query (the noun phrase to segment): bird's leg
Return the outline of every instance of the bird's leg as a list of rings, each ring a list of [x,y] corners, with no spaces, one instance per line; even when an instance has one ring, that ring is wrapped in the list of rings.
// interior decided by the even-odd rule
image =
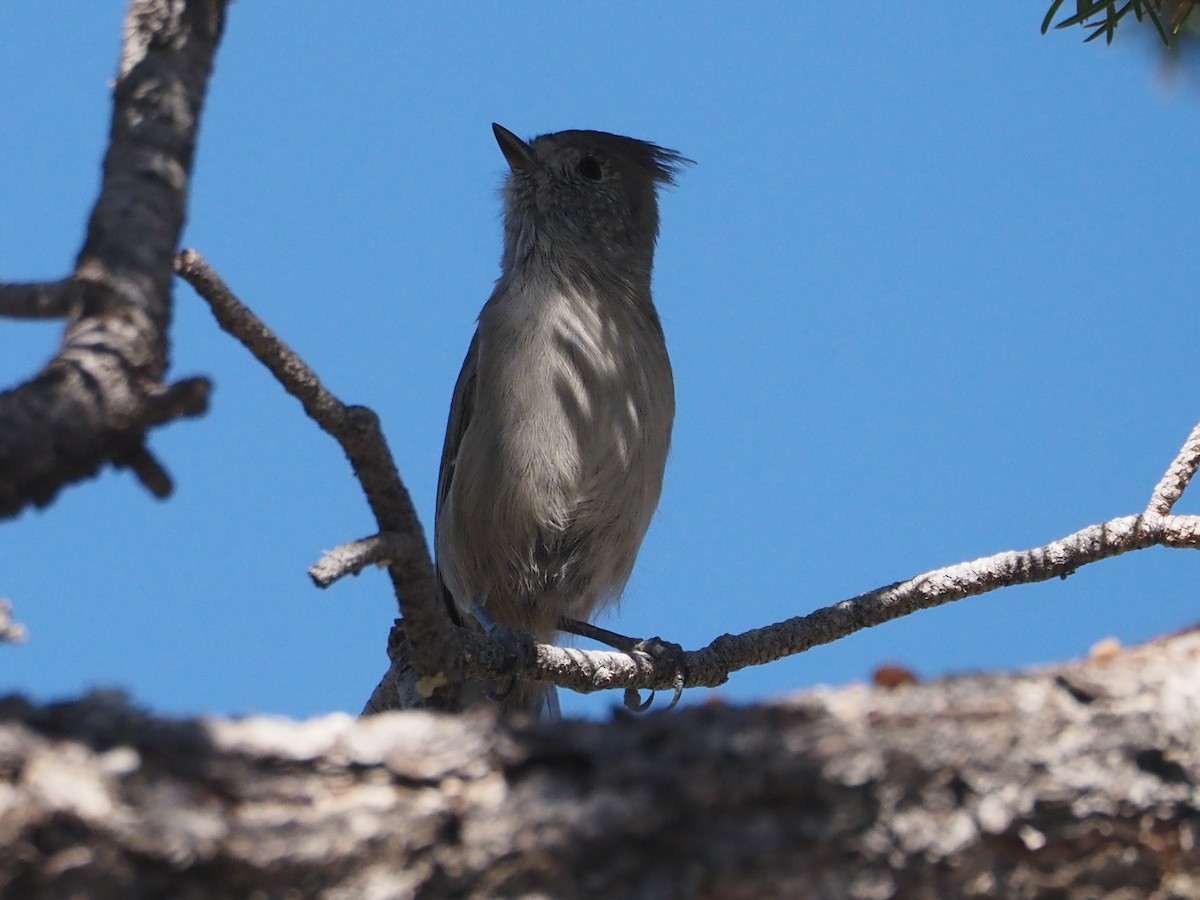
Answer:
[[[483,605],[478,603],[473,603],[471,607],[471,612],[472,616],[481,627],[486,634],[495,635],[499,627]]]
[[[513,670],[516,666],[518,654],[516,638],[510,630],[497,624],[484,607],[478,603],[472,603],[471,616],[487,635],[500,641],[504,648],[507,683],[498,690],[492,682],[484,687],[484,694],[488,699],[498,703],[506,699],[516,687],[518,680]]]
[[[672,709],[678,704],[683,692],[686,670],[684,649],[678,644],[665,641],[658,637],[643,639],[632,638],[594,625],[585,621],[562,617],[558,623],[559,630],[599,642],[625,653],[642,652],[657,660],[666,659],[671,662],[674,670],[674,695],[667,709]],[[649,709],[655,696],[653,690],[646,700],[642,701],[637,688],[628,688],[624,695],[624,705],[633,712],[643,712]]]
[[[505,664],[509,671],[505,672],[506,682],[491,681],[484,685],[484,694],[486,698],[501,705],[511,712],[523,712],[546,721],[554,722],[561,721],[562,717],[557,691],[554,685],[530,682],[520,691],[516,691],[520,682],[514,671],[521,653],[526,649],[526,639],[531,637],[524,632],[507,627],[496,622],[481,604],[475,603],[471,609],[471,616],[483,631],[503,644],[505,655]],[[498,683],[503,685],[499,688],[495,687]]]

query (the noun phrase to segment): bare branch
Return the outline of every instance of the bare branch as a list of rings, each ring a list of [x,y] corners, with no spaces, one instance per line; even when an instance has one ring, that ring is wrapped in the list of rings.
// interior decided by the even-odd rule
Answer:
[[[369,496],[385,496],[405,518],[402,529],[390,529],[327,554],[310,572],[322,586],[378,560],[390,559],[398,597],[404,597],[405,618],[395,626],[389,639],[390,668],[366,705],[365,713],[416,706],[455,709],[455,693],[464,680],[511,676],[587,692],[617,688],[678,689],[681,679],[676,657],[655,657],[632,647],[626,652],[590,651],[536,644],[529,636],[510,632],[503,637],[455,628],[438,598],[424,538],[373,415],[369,471],[362,471],[355,451],[338,435],[350,410],[325,390],[313,372],[238,301],[199,256],[189,250],[180,256],[179,269],[209,301],[221,324],[254,352],[325,430],[341,440]],[[1045,546],[1019,552],[1010,551],[944,568],[875,590],[805,615],[736,635],[722,635],[705,648],[682,655],[684,687],[720,685],[736,670],[784,658],[908,614],[1008,586],[1065,578],[1081,566],[1154,545],[1200,549],[1200,517],[1165,516],[1151,510],[1139,516],[1130,516],[1091,526]],[[1168,508],[1182,492],[1200,459],[1200,430],[1198,426],[1155,493]],[[396,575],[397,561],[401,571],[419,571],[430,580],[414,585],[431,605],[441,634],[417,630],[408,594]],[[381,526],[389,512],[375,512]]]
[[[1177,456],[1154,489],[1147,507],[1147,512],[1165,516],[1169,513],[1184,491],[1200,465],[1200,423],[1191,432]]]
[[[403,619],[396,619],[389,635],[387,653],[390,663],[387,671],[364,706],[361,714],[367,716],[394,710],[417,710],[425,708],[427,704],[418,687],[421,677],[412,660],[412,650],[405,633]]]
[[[344,429],[348,408],[324,388],[316,374],[268,327],[234,295],[228,286],[196,250],[187,249],[179,253],[174,262],[175,272],[186,280],[209,305],[221,328],[238,340],[273,374],[287,392],[299,400],[307,413],[322,429],[336,438],[338,429]]]
[[[938,569],[775,624],[736,635],[721,635],[705,648],[685,653],[686,687],[715,687],[725,682],[731,673],[747,667],[766,664],[912,613],[1009,586],[1065,578],[1084,565],[1152,546],[1200,549],[1200,517],[1141,515],[1120,518],[1084,529],[1052,543],[1025,551],[1011,551]],[[521,678],[548,682],[579,692],[632,688],[672,690],[678,674],[670,659],[656,659],[645,653],[583,650],[536,643],[523,655],[514,672]],[[472,677],[495,676],[513,667],[497,642],[481,634],[465,631],[459,633],[467,648],[467,674]]]
[[[1019,552],[1011,551],[933,571],[763,629],[755,629],[736,636],[724,635],[688,659],[689,683],[715,685],[724,681],[727,673],[749,665],[759,665],[833,641],[867,628],[925,609],[1010,586],[1067,577],[1082,566],[1132,551],[1156,545],[1200,549],[1200,517],[1129,516],[1089,527],[1044,546]]]
[[[325,388],[312,370],[250,310],[242,304],[206,261],[194,250],[185,250],[176,259],[176,271],[189,282],[209,305],[221,327],[240,342],[268,368],[285,389],[300,401],[308,415],[341,445],[363,489],[381,533],[391,535],[389,574],[410,635],[416,669],[431,687],[426,704],[431,708],[454,708],[458,705],[457,687],[462,681],[462,652],[455,628],[441,599],[423,531],[412,504],[411,498],[399,475],[375,412],[361,406],[347,406]]]
[[[132,0],[128,14],[119,75],[115,84],[112,126],[101,187],[72,278],[53,286],[9,287],[1,304],[8,314],[70,311],[72,317],[58,354],[37,376],[14,390],[0,394],[0,517],[13,516],[29,505],[46,505],[66,485],[93,475],[106,463],[131,466],[160,497],[170,490],[170,480],[144,449],[147,431],[179,415],[196,415],[206,407],[208,383],[197,378],[172,387],[164,386],[173,255],[183,223],[199,118],[224,17],[225,0],[199,0],[170,4],[155,0]]]
[[[382,533],[345,544],[326,553],[309,570],[309,575],[318,587],[325,588],[347,575],[357,575],[369,565],[385,565],[396,559],[402,559],[421,551],[411,546],[413,540],[423,540],[420,536]]]
[[[25,319],[46,319],[65,318],[78,312],[82,302],[82,293],[77,282],[71,279],[59,281],[23,284],[0,282],[0,317]]]
[[[685,687],[721,685],[734,671],[791,656],[908,614],[1013,585],[1035,583],[1068,576],[1082,566],[1151,546],[1200,549],[1200,516],[1164,516],[1150,511],[1138,516],[1127,516],[1086,528],[1046,545],[1023,551],[1011,551],[935,570],[779,623],[734,635],[721,635],[705,648],[683,654]],[[536,643],[513,634],[507,643],[477,632],[461,630],[458,635],[466,649],[465,672],[471,679],[511,675],[528,680],[547,682],[582,693],[613,689],[677,690],[680,673],[671,657],[655,658],[641,651],[620,652],[583,650]],[[393,665],[373,693],[364,711],[370,713],[423,705],[412,683],[416,668],[401,641],[393,641],[400,651],[390,654]],[[1197,428],[1164,479],[1177,499],[1195,469]],[[403,634],[404,625],[398,624],[392,635]],[[1160,486],[1155,495],[1168,496]]]

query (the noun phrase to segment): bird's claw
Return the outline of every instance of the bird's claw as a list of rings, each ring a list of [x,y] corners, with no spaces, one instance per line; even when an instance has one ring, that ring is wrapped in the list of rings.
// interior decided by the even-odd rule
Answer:
[[[667,659],[671,662],[673,669],[673,697],[666,710],[673,709],[679,702],[682,696],[686,680],[685,652],[680,644],[661,640],[658,636],[639,641],[632,646],[631,652],[642,652],[657,660]],[[624,700],[626,708],[636,712],[645,712],[652,704],[655,692],[651,692],[649,696],[643,704],[637,689],[627,689]]]
[[[686,681],[685,650],[678,644],[665,641],[658,637],[638,640],[604,629],[587,622],[563,617],[559,622],[560,630],[598,641],[626,653],[642,652],[656,660],[669,659],[672,663],[674,671],[673,682],[673,696],[667,710],[674,708],[680,702]],[[624,704],[627,709],[640,713],[649,709],[654,697],[654,692],[643,702],[637,689],[631,688],[625,691]]]
[[[631,711],[637,713],[642,713],[648,710],[652,704],[655,696],[655,692],[651,690],[645,702],[641,701],[639,688],[625,688],[623,701],[626,708]]]
[[[484,694],[489,700],[499,703],[507,699],[515,689],[519,681],[515,673],[520,653],[520,639],[513,631],[496,623],[483,605],[475,604],[472,608],[472,615],[483,631],[500,642],[504,651],[504,675],[506,683],[502,681],[488,682],[484,688]]]

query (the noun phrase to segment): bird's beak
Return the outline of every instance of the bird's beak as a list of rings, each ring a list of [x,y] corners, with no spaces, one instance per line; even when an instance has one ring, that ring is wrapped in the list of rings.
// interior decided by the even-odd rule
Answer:
[[[492,127],[499,146],[512,170],[532,170],[536,164],[533,152],[530,146],[516,135],[497,123],[493,123]]]

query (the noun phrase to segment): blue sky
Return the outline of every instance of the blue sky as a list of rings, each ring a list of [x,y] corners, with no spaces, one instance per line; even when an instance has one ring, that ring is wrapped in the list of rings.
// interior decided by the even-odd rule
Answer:
[[[436,5],[291,3],[285,20],[275,4],[234,3],[204,116],[185,245],[196,247],[343,399],[375,408],[428,528],[449,396],[478,311],[498,273],[500,156],[489,130],[495,120],[522,135],[589,127],[656,141],[698,161],[664,198],[655,291],[675,366],[678,418],[662,504],[613,627],[700,647],[719,634],[765,625],[942,565],[1050,541],[1092,523],[1137,512],[1200,413],[1191,370],[1198,332],[1190,254],[1200,186],[1188,173],[1200,140],[1200,109],[1194,89],[1165,87],[1147,41],[1081,45],[1081,32],[1038,34],[1044,3],[967,4],[900,18],[893,3],[856,7],[857,23],[839,6],[630,3]],[[0,524],[0,587],[30,631],[26,645],[0,649],[0,688],[50,700],[109,685],[162,712],[311,714],[359,709],[387,665],[383,648],[395,607],[386,577],[373,571],[320,593],[304,572],[323,550],[372,531],[368,510],[338,449],[178,284],[171,373],[214,378],[212,412],[155,433],[151,444],[178,482],[175,497],[160,504],[120,472],[66,490],[51,507]],[[921,613],[779,663],[735,673],[716,696],[749,703],[823,683],[861,681],[881,662],[902,662],[923,675],[1020,667],[1080,656],[1101,637],[1141,641],[1197,621],[1198,558],[1157,548],[1085,568],[1066,581],[1007,590]],[[105,144],[124,3],[98,0],[69,8],[0,5],[0,113],[9,135],[0,147],[0,280],[63,276],[79,248]],[[0,385],[13,386],[53,353],[60,326],[0,321]],[[568,713],[602,715],[619,695],[566,698]]]

